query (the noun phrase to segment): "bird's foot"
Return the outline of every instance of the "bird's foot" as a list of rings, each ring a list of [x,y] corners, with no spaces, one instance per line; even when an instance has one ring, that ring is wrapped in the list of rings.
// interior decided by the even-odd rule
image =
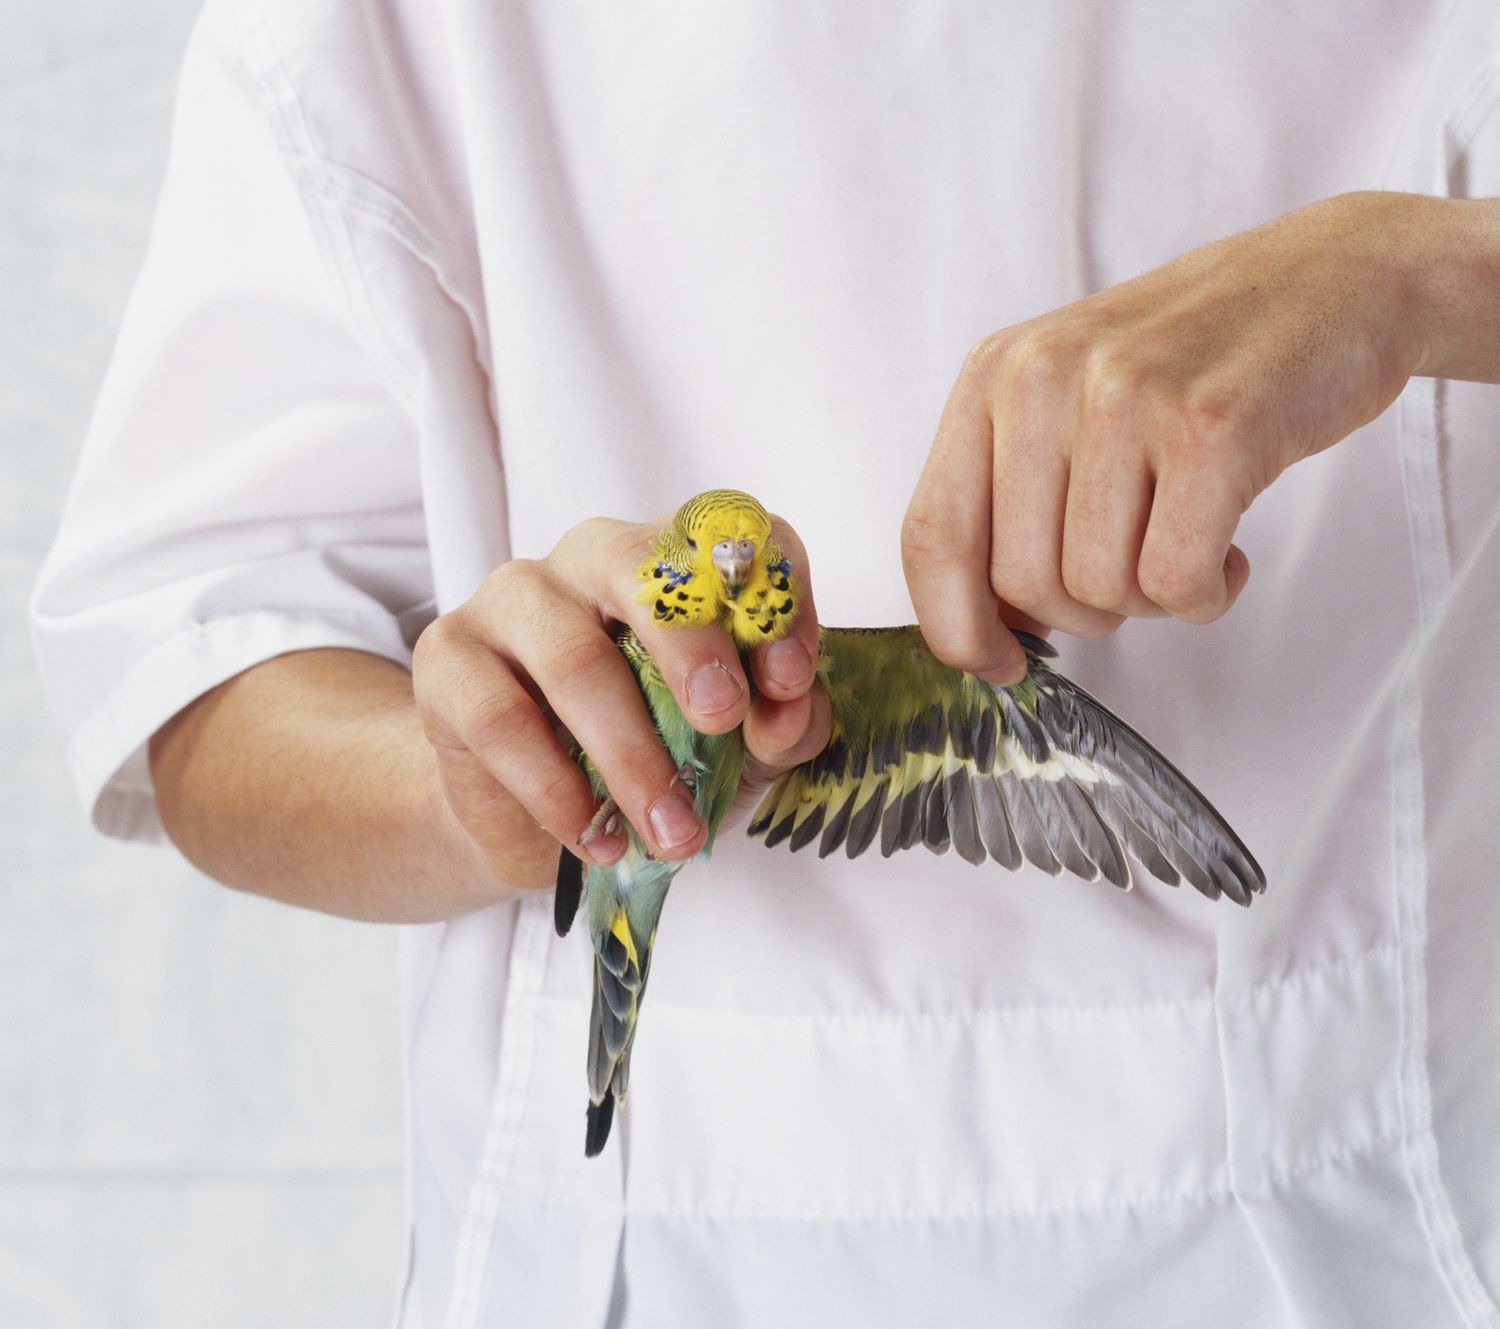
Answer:
[[[682,784],[691,793],[697,793],[697,774],[695,768],[689,763],[684,763],[678,769],[673,778],[670,785]]]
[[[618,834],[622,827],[618,806],[611,797],[606,797],[588,825],[578,838],[578,847],[585,848],[596,839]]]

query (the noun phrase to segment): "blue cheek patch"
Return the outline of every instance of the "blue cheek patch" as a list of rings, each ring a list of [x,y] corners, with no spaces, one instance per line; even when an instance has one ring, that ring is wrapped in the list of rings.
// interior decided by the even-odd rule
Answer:
[[[789,576],[791,570],[789,560],[783,559],[777,563],[772,565],[768,565],[767,571],[780,574],[784,577]]]
[[[692,578],[694,574],[690,572],[682,572],[662,563],[658,563],[655,570],[657,576],[668,578],[662,587],[663,591],[671,591],[687,584]]]

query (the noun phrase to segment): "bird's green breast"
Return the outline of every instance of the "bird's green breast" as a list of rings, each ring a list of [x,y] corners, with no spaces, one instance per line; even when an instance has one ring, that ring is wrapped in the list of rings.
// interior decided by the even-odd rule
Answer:
[[[731,807],[739,782],[744,756],[743,740],[739,728],[721,735],[706,735],[691,727],[662,676],[659,667],[633,633],[627,632],[620,639],[621,649],[631,665],[657,729],[675,765],[691,767],[696,773],[696,809],[711,831],[706,848],[712,848],[713,836]],[[597,790],[603,790],[597,775],[590,766],[590,774]]]

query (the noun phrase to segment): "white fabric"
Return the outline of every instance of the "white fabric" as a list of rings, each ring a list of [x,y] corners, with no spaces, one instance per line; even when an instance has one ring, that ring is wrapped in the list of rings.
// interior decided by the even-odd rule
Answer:
[[[158,238],[125,330],[64,530],[36,594],[36,631],[83,794],[105,831],[156,834],[140,743],[173,709],[253,660],[309,644],[360,645],[398,658],[426,617],[456,604],[505,556],[538,556],[585,515],[651,515],[712,484],[749,488],[799,527],[830,622],[907,621],[895,534],[943,398],[972,341],[1241,227],[1353,187],[1500,193],[1500,18],[1488,4],[1035,5],[1016,3],[809,11],[804,5],[230,4],[213,4],[190,56]],[[1163,746],[1232,820],[1267,868],[1269,891],[1248,913],[1146,880],[1132,893],[928,858],[824,863],[732,839],[682,878],[664,917],[627,1108],[602,1159],[581,1157],[587,940],[556,941],[542,898],[406,934],[415,1229],[403,1329],[502,1325],[1500,1325],[1499,905],[1489,843],[1497,790],[1485,652],[1500,579],[1500,405],[1493,388],[1417,382],[1394,411],[1273,485],[1241,526],[1255,575],[1240,605],[1212,628],[1140,622],[1102,643],[1064,643],[1063,666]]]

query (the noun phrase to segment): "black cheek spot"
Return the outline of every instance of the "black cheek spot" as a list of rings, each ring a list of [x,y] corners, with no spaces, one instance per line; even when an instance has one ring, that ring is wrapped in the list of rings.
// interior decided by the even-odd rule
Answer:
[[[669,611],[669,607],[662,599],[658,598],[655,602],[655,612],[658,617],[666,616]]]
[[[789,581],[784,577],[774,585],[776,590],[786,592],[789,588]]]
[[[773,626],[772,622],[768,621],[757,625],[763,634],[767,634],[771,631]]]
[[[677,591],[677,599],[680,601],[686,601],[688,597],[687,593],[682,591]]]

